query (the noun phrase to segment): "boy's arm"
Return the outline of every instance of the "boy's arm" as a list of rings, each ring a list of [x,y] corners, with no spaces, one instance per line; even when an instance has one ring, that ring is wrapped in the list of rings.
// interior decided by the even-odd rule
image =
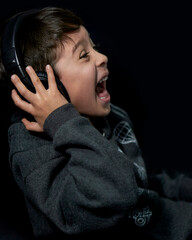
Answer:
[[[16,91],[13,91],[12,97],[17,107],[34,116],[36,122],[23,121],[26,129],[21,124],[15,124],[9,128],[10,154],[10,163],[17,182],[23,191],[27,201],[38,209],[59,228],[66,232],[71,232],[75,233],[92,229],[105,228],[114,224],[124,217],[126,208],[133,204],[136,200],[138,195],[131,161],[126,161],[126,157],[117,151],[117,147],[110,146],[108,142],[90,123],[88,119],[84,118],[75,110],[71,104],[66,104],[66,99],[59,93],[54,79],[54,75],[51,68],[46,68],[48,76],[49,89],[45,89],[31,67],[27,67],[27,71],[31,79],[36,90],[35,94],[26,89],[20,80],[16,75],[12,76],[12,80],[18,91],[27,101],[20,98]],[[41,131],[44,125],[45,132],[53,139],[49,141],[44,141],[25,129],[32,130],[36,132]],[[94,213],[97,209],[98,213]],[[105,217],[106,214],[110,216]]]
[[[138,191],[135,180],[132,163],[112,145],[92,126],[88,120],[80,115],[70,103],[53,112],[48,118],[45,124],[45,131],[50,135],[53,141],[39,138],[26,130],[24,126],[20,123],[12,125],[9,130],[10,156],[10,162],[16,181],[24,193],[26,200],[33,203],[36,209],[38,209],[59,228],[64,232],[75,233],[105,228],[112,226],[124,218],[129,208],[137,202],[138,195]],[[57,119],[62,119],[63,124]]]

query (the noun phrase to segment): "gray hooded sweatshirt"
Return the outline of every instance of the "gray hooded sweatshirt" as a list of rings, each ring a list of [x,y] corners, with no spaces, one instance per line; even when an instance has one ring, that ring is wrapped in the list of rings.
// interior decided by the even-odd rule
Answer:
[[[171,179],[165,172],[152,178],[148,176],[140,148],[134,133],[132,124],[129,117],[125,111],[116,106],[111,104],[111,113],[105,118],[94,119],[92,124],[84,117],[79,114],[71,103],[57,109],[49,115],[44,124],[44,133],[36,133],[27,131],[19,119],[14,120],[9,128],[10,166],[16,182],[23,193],[35,237],[42,237],[54,239],[61,237],[62,239],[78,237],[93,239],[93,237],[116,236],[121,239],[133,239],[184,240],[190,239],[192,232],[192,196],[192,192],[188,195],[184,189],[186,178],[191,184],[191,180],[183,175],[178,175],[175,179]],[[154,183],[150,185],[149,180]]]

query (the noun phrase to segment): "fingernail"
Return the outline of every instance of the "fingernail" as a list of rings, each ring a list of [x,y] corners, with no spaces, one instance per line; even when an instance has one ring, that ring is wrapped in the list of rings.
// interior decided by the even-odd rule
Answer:
[[[28,66],[27,65],[26,70],[30,70],[31,68],[32,67]]]
[[[14,80],[16,77],[16,75],[12,75],[11,78],[11,80]]]
[[[15,89],[12,89],[11,94],[14,94],[16,92]]]

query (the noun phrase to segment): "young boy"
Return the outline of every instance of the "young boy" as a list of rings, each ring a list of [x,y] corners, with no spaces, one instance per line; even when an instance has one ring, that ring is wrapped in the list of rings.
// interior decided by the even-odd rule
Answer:
[[[129,116],[121,109],[110,103],[110,95],[107,90],[106,83],[109,73],[107,67],[107,57],[96,50],[82,21],[70,11],[58,8],[45,8],[26,20],[22,30],[21,44],[27,72],[37,92],[32,92],[26,88],[17,75],[12,75],[11,79],[17,90],[12,90],[12,98],[16,106],[34,117],[34,121],[21,116],[13,117],[12,123],[9,129],[10,163],[14,178],[24,195],[34,233],[38,237],[63,237],[71,236],[84,237],[115,236],[128,239],[138,239],[142,237],[149,239],[184,240],[189,239],[192,232],[192,212],[191,193],[187,193],[183,187],[186,181],[192,181],[180,174],[174,181],[165,174],[159,175],[155,178],[155,184],[150,185],[141,152],[134,134]],[[57,88],[54,72],[68,91],[70,98],[69,103]],[[35,71],[42,71],[46,70],[48,77],[48,89],[44,88]],[[5,75],[1,63],[1,76]]]

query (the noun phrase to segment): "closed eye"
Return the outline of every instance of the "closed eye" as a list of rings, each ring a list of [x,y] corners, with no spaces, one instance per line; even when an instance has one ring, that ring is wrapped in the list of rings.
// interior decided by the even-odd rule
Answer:
[[[84,52],[80,54],[79,59],[86,58],[89,56],[89,52]]]

